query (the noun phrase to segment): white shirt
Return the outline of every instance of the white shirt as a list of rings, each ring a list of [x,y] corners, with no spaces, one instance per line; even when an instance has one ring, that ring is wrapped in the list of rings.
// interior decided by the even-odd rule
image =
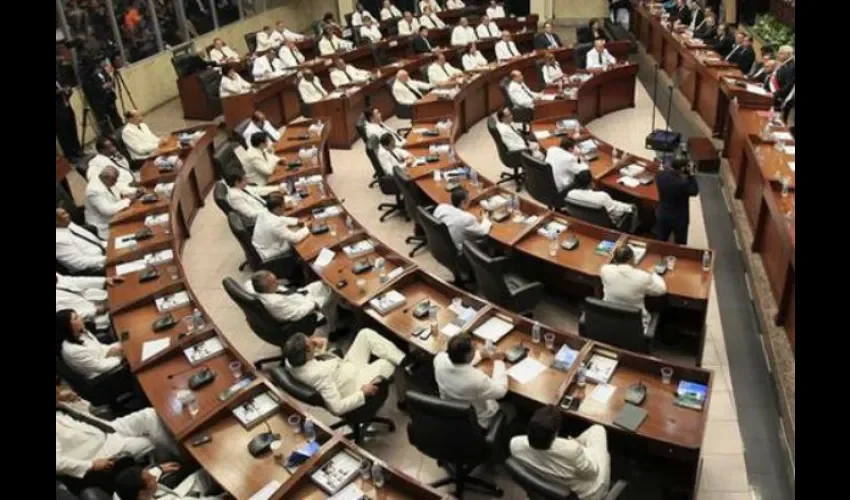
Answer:
[[[505,60],[521,55],[516,46],[515,42],[512,41],[508,42],[503,41],[505,40],[501,40],[495,44],[495,52],[497,60],[501,61]]]
[[[572,183],[577,173],[588,169],[587,164],[579,162],[577,157],[572,153],[558,146],[554,146],[547,149],[545,162],[550,165],[552,169],[557,191],[560,192]]]
[[[514,151],[529,148],[529,146],[519,132],[513,126],[501,122],[497,122],[496,127],[500,134],[501,139],[509,151]]]
[[[489,63],[480,51],[476,51],[473,55],[468,53],[462,56],[462,65],[464,70],[468,71],[477,68],[482,68],[486,67]]]
[[[360,27],[360,33],[362,37],[370,40],[374,43],[380,42],[382,39],[382,34],[378,26],[373,23],[370,27],[364,26],[366,25]]]
[[[559,64],[556,61],[555,65],[546,64],[542,66],[542,72],[544,80],[547,85],[554,83],[561,79],[564,75]]]
[[[465,7],[467,5],[461,0],[447,0],[446,4],[446,8],[449,9],[461,9]]]
[[[247,150],[243,155],[241,161],[245,173],[245,177],[248,182],[261,186],[266,186],[268,179],[272,174],[281,159],[274,154],[267,151],[262,147],[256,148],[250,145]]]
[[[350,50],[354,45],[348,40],[343,40],[333,34],[330,39],[323,37],[320,40],[318,45],[319,47],[320,55],[328,55],[340,51]]]
[[[116,185],[111,188],[107,188],[98,177],[89,182],[86,187],[85,218],[86,223],[96,227],[100,237],[106,239],[109,235],[109,227],[110,221],[114,215],[130,206],[131,202],[128,198],[121,198],[120,193],[120,187]]]
[[[290,245],[295,244],[305,239],[309,234],[309,230],[306,226],[296,230],[290,228],[299,223],[298,219],[276,215],[268,211],[262,211],[257,217],[252,238],[252,243],[260,256],[264,261],[289,252],[291,248]]]
[[[591,189],[573,189],[567,194],[567,198],[603,206],[608,214],[612,221],[618,221],[626,214],[632,210],[632,205],[615,200],[607,193],[603,191],[599,191]]]
[[[477,37],[474,29],[470,26],[465,27],[458,25],[452,30],[451,45],[456,46],[467,46],[471,42],[477,41]]]
[[[409,78],[405,84],[398,79],[396,79],[393,85],[392,91],[394,96],[399,103],[406,105],[412,105],[431,90],[432,85]],[[410,89],[415,89],[419,95],[418,95]]]
[[[318,77],[314,77],[311,83],[302,77],[298,84],[298,89],[303,101],[307,104],[317,102],[327,97],[328,93],[323,87]]]
[[[382,8],[380,15],[382,21],[387,20],[393,18],[399,18],[403,16],[403,14],[395,5],[390,5],[390,8]]]
[[[135,160],[148,158],[156,152],[159,146],[160,138],[154,134],[144,122],[137,125],[128,122],[123,128],[121,133],[123,142],[127,148],[131,159]]]
[[[284,41],[291,41],[296,42],[303,41],[306,37],[305,35],[298,33],[292,31],[287,28],[284,28],[283,31],[277,31],[282,37]]]
[[[441,12],[442,10],[441,6],[437,2],[436,0],[423,0],[419,2],[420,12],[424,11],[424,7],[430,7],[431,12],[434,13]]]
[[[129,188],[129,184],[137,180],[137,175],[130,168],[129,163],[125,157],[119,153],[112,157],[99,153],[89,161],[86,173],[87,182],[97,178],[101,171],[105,168],[109,166],[116,168],[118,175],[117,185]]]
[[[492,224],[490,220],[486,219],[481,223],[471,214],[450,204],[439,204],[435,209],[433,213],[434,217],[446,225],[452,240],[459,251],[462,247],[462,242],[469,238],[473,239],[486,236],[491,228]]]
[[[362,83],[367,81],[372,76],[370,72],[356,68],[348,63],[343,71],[335,67],[330,70],[330,79],[335,88],[352,83]]]
[[[305,61],[305,57],[296,46],[293,50],[288,45],[282,45],[278,53],[278,56],[284,68],[289,69],[294,69]]]
[[[428,15],[421,15],[419,19],[420,21],[420,25],[426,27],[430,29],[441,29],[445,27],[445,23],[433,12]]]
[[[227,97],[251,92],[253,89],[252,85],[246,81],[237,73],[236,73],[234,78],[231,78],[226,75],[222,76],[220,84],[220,97]]]
[[[285,68],[281,60],[276,57],[270,62],[267,56],[263,56],[255,59],[252,66],[252,74],[257,81],[269,80],[283,75]]]
[[[605,48],[601,54],[594,48],[586,53],[586,68],[589,69],[602,68],[606,66],[610,66],[616,64],[616,60]]]
[[[505,18],[506,16],[503,5],[497,5],[496,7],[490,6],[486,9],[487,16],[491,19],[498,19]]]
[[[66,341],[62,342],[61,354],[68,367],[81,376],[90,379],[114,369],[121,364],[122,357],[118,356],[107,356],[109,349],[116,344],[108,345],[103,344],[93,335],[87,331],[80,336],[81,345]]]
[[[367,138],[373,137],[377,137],[378,139],[385,134],[388,133],[394,137],[396,146],[401,146],[405,143],[405,139],[393,129],[382,123],[374,124],[376,123],[366,122],[365,129]]]
[[[243,133],[246,144],[250,146],[251,137],[256,133],[261,131],[265,132],[270,136],[272,140],[276,142],[280,140],[281,134],[267,119],[262,125],[262,130],[258,127],[254,121],[252,120],[247,126]]]
[[[535,98],[540,99],[541,94],[530,90],[525,83],[519,83],[515,81],[511,81],[508,85],[508,94],[513,104],[520,107],[529,108],[533,108]]]
[[[351,18],[351,24],[353,27],[360,26],[364,25],[363,19],[367,17],[372,19],[374,24],[376,21],[373,17],[370,12],[364,9],[362,13],[358,11],[354,11]]]
[[[377,155],[379,163],[385,174],[392,175],[394,167],[397,166],[404,168],[404,164],[406,159],[412,156],[412,154],[402,148],[396,147],[391,151],[382,146],[380,146],[377,151]]]
[[[254,221],[260,213],[268,211],[266,206],[266,202],[261,197],[279,190],[277,186],[269,186],[259,187],[247,186],[245,190],[234,188],[229,188],[227,196],[228,202],[233,209],[249,221]]]
[[[97,315],[97,304],[84,296],[85,290],[104,290],[106,283],[105,277],[69,276],[64,276],[56,273],[56,312],[65,309],[71,309],[78,313],[84,320],[94,319]]]
[[[263,30],[257,33],[256,40],[256,52],[263,52],[270,49],[276,47],[281,43],[282,39],[279,33],[274,31],[270,34],[266,34]]]
[[[447,81],[452,76],[458,74],[462,74],[462,71],[454,67],[447,62],[442,65],[436,62],[429,65],[428,72],[429,81],[433,85]]]
[[[628,264],[606,264],[600,267],[600,276],[603,286],[604,300],[620,304],[636,307],[646,311],[644,303],[645,296],[659,296],[666,293],[666,284],[661,276],[634,267]]]
[[[214,47],[210,50],[209,55],[212,60],[217,63],[221,63],[226,60],[239,61],[239,55],[232,49],[228,46],[224,45],[221,49]]]
[[[106,260],[105,253],[107,243],[87,230],[72,222],[65,228],[56,227],[56,236],[55,240],[56,250],[56,259],[71,271],[77,272],[90,269],[103,269]]]
[[[406,35],[412,35],[418,33],[420,26],[419,22],[415,17],[408,22],[406,19],[400,19],[397,25],[398,29],[398,34],[403,36]]]
[[[472,404],[475,410],[479,425],[486,429],[499,410],[499,406],[496,400],[500,399],[506,395],[508,388],[508,381],[504,361],[494,360],[491,378],[474,366],[480,357],[477,352],[471,364],[454,365],[446,352],[440,352],[434,359],[435,378],[438,385],[441,399],[449,401]]]
[[[487,24],[479,24],[476,28],[476,33],[479,39],[496,38],[501,37],[501,32],[495,22],[491,21]]]

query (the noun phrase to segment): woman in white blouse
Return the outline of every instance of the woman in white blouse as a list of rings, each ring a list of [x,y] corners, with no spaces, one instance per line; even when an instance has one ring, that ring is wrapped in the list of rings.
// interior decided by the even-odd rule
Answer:
[[[124,354],[121,344],[115,343],[108,345],[103,344],[87,330],[81,316],[71,309],[66,309],[56,312],[56,339],[58,351],[70,369],[87,378],[94,378],[119,366],[122,362]]]
[[[241,77],[236,70],[234,66],[228,65],[223,68],[223,75],[220,84],[220,98],[246,93],[252,91],[252,85]]]
[[[555,57],[551,52],[547,52],[544,59],[544,64],[542,68],[543,77],[546,85],[551,85],[556,83],[565,76],[561,69],[561,68]]]
[[[481,52],[477,49],[477,45],[474,41],[468,44],[464,54],[462,57],[462,66],[465,71],[473,71],[487,68],[489,63]]]

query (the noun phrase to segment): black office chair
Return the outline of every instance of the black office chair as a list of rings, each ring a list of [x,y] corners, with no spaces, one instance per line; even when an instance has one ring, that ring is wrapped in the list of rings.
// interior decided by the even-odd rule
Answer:
[[[506,427],[504,412],[497,413],[486,432],[479,425],[472,404],[446,401],[439,398],[408,390],[406,396],[407,411],[412,421],[407,425],[408,438],[411,444],[424,454],[437,460],[438,464],[449,472],[449,477],[429,484],[435,489],[453,483],[456,489],[454,495],[461,500],[467,488],[492,496],[503,497],[503,490],[495,485],[470,475],[478,466],[492,461],[492,457],[500,455],[499,449]]]
[[[587,296],[579,323],[579,334],[584,337],[636,352],[649,353],[659,320],[658,313],[651,313],[649,325],[644,333],[642,310],[634,306],[619,304]]]
[[[55,355],[56,363],[56,374],[63,380],[82,398],[88,401],[95,406],[108,406],[112,412],[118,415],[126,414],[130,409],[139,409],[135,380],[131,374],[128,366],[124,363],[96,377],[88,378],[78,373],[68,366],[61,355]]]
[[[341,420],[331,425],[331,429],[337,429],[348,426],[352,431],[345,436],[361,446],[365,438],[377,435],[377,431],[370,426],[374,424],[380,424],[387,427],[388,432],[394,432],[396,428],[395,424],[391,419],[377,416],[377,412],[384,404],[389,394],[388,389],[393,380],[389,380],[380,385],[379,392],[374,396],[368,398],[366,404],[343,415],[337,415]],[[305,404],[327,408],[325,401],[317,391],[296,379],[285,366],[277,366],[272,369],[270,373],[272,381],[290,395]]]
[[[491,257],[474,241],[466,240],[463,244],[463,252],[471,266],[477,282],[479,293],[488,300],[500,306],[520,314],[531,317],[533,308],[539,303],[543,296],[543,283],[530,281],[524,277],[515,273],[509,272],[509,257],[505,256]]]
[[[510,456],[505,462],[505,467],[510,475],[525,491],[529,500],[579,500],[578,496],[569,488],[545,478],[526,466],[516,458]],[[617,500],[628,484],[621,480],[615,483],[603,500]]]
[[[293,251],[267,259],[262,259],[252,243],[253,226],[246,225],[242,216],[235,211],[227,214],[229,227],[242,248],[247,260],[238,267],[241,272],[247,264],[253,271],[268,270],[278,276],[284,277],[290,280],[297,280],[297,272],[299,268],[297,253]]]
[[[514,181],[516,185],[516,192],[521,192],[524,180],[524,175],[520,156],[523,150],[509,151],[502,140],[501,136],[496,126],[497,123],[495,117],[491,116],[487,118],[487,128],[496,145],[498,154],[501,162],[505,167],[511,169],[511,172],[501,172],[500,179],[497,184]]]
[[[377,156],[377,150],[379,146],[377,137],[373,136],[367,140],[366,152],[374,171],[373,176],[375,180],[370,185],[377,183],[382,194],[389,196],[393,196],[395,200],[393,203],[383,203],[379,204],[378,209],[382,214],[379,220],[383,222],[389,217],[397,213],[402,213],[407,221],[410,220],[405,211],[405,207],[401,195],[400,189],[393,176],[385,174],[381,166]]]
[[[411,176],[402,168],[395,166],[393,176],[401,194],[405,207],[405,211],[409,219],[412,219],[414,223],[414,235],[407,237],[405,243],[410,244],[414,244],[414,248],[407,254],[412,258],[418,250],[426,246],[427,242],[425,234],[419,217],[418,206],[426,207],[431,206],[431,202],[421,191],[415,183]]]
[[[222,112],[222,106],[220,94],[220,84],[222,76],[220,72],[212,68],[207,68],[199,72],[198,77],[204,92],[208,107],[211,111],[211,116],[219,116]]]
[[[234,128],[234,133],[244,137],[245,132],[251,123],[253,121],[249,118],[246,118],[238,123]]]
[[[253,54],[256,50],[257,46],[257,32],[252,32],[244,34],[244,39],[249,52]]]
[[[391,78],[387,83],[390,95],[394,103],[395,109],[395,114],[398,118],[409,119],[413,119],[413,109],[412,105],[408,105],[402,104],[397,100],[393,93],[393,86],[395,82],[395,78]]]
[[[564,205],[564,199],[571,186],[567,186],[564,190],[558,191],[551,165],[534,157],[527,152],[523,152],[520,156],[521,162],[525,176],[526,187],[530,195],[537,201],[546,206],[551,210],[561,210]]]
[[[534,112],[533,108],[527,108],[514,105],[513,101],[511,99],[508,91],[508,87],[510,83],[510,77],[505,77],[499,82],[499,87],[503,95],[505,106],[509,106],[515,120],[522,123],[530,123],[533,119]]]
[[[453,284],[462,288],[466,282],[464,270],[469,267],[464,265],[462,254],[451,238],[448,228],[444,223],[434,217],[432,213],[422,207],[417,207],[419,214],[419,219],[425,233],[425,237],[429,250],[436,260],[451,271],[453,275]]]
[[[219,181],[215,183],[213,191],[213,197],[216,204],[221,211],[227,216],[234,211],[228,200],[227,195],[229,189],[223,181]]]
[[[565,198],[563,206],[566,212],[571,216],[601,227],[612,229],[616,229],[615,225],[609,216],[604,206],[594,203],[567,198]]]
[[[141,167],[137,162],[134,164],[130,157],[129,151],[124,142],[122,134],[123,126],[114,131],[110,136],[116,148],[128,161],[130,163],[131,169],[136,170]]]
[[[242,170],[241,165],[235,153],[236,144],[232,141],[224,141],[215,148],[212,158],[214,168],[216,172],[216,176],[220,179],[225,179],[230,175],[238,171]],[[224,193],[226,194],[226,188]]]
[[[593,37],[594,38],[592,30],[589,25],[579,26],[576,29],[577,44],[588,44],[592,45],[594,41]]]
[[[586,69],[586,55],[594,46],[592,41],[589,43],[579,43],[574,46],[574,54],[576,67],[580,69]]]
[[[280,321],[271,315],[257,296],[249,292],[233,279],[228,277],[222,280],[222,285],[226,292],[242,311],[251,329],[259,338],[268,343],[282,348],[287,340],[296,333],[302,333],[309,336],[313,334],[316,329],[324,323],[318,319],[317,313],[313,312],[297,321]],[[280,362],[284,359],[284,355],[262,358],[253,362],[256,370],[261,370],[264,364]]]

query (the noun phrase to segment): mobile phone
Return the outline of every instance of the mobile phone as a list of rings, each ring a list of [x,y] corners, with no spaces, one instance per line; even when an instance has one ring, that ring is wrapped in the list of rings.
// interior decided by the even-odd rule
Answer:
[[[582,399],[569,395],[565,395],[562,399],[559,405],[561,409],[566,410],[576,411],[580,405]]]
[[[129,338],[129,336],[130,332],[125,330],[125,331],[120,332],[119,337],[120,341],[122,342],[126,342]]]
[[[211,436],[207,434],[203,434],[194,438],[190,441],[190,445],[194,447],[200,446],[207,443],[211,442],[212,440]]]
[[[427,340],[431,337],[432,331],[430,327],[424,327],[424,331],[420,333],[419,338],[422,340]]]
[[[419,337],[423,335],[424,335],[425,331],[429,331],[430,330],[428,327],[424,326],[419,326],[413,331],[412,336],[415,337]]]

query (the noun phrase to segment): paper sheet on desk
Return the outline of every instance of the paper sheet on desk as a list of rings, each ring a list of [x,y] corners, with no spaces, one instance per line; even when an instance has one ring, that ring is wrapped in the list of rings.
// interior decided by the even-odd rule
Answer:
[[[314,263],[314,269],[320,270],[327,266],[331,262],[335,256],[335,252],[332,251],[324,247],[320,252]]]
[[[794,145],[785,145],[783,151],[784,153],[788,155],[795,156],[795,152],[796,146]]]
[[[139,259],[137,260],[117,265],[116,268],[116,275],[121,276],[131,273],[140,271],[146,268],[147,265],[144,259]]]
[[[547,139],[552,136],[551,132],[547,130],[539,130],[541,131],[537,131],[533,132],[533,134],[538,141]]]
[[[363,492],[356,484],[352,482],[340,491],[327,500],[360,500],[366,497]]]
[[[262,488],[249,498],[249,500],[269,500],[274,494],[282,485],[282,483],[276,480],[273,480],[268,483]]]
[[[430,131],[429,130],[428,128],[413,128],[411,131],[411,133],[420,134]]]
[[[761,95],[767,95],[771,94],[767,91],[761,86],[747,83],[746,85],[746,89],[748,92],[755,93]]]
[[[784,131],[776,131],[771,134],[771,139],[775,141],[791,141],[794,139],[790,132]]]
[[[135,246],[137,243],[134,233],[130,235],[127,235],[116,238],[114,242],[115,248],[117,250],[128,248]]]
[[[630,188],[634,188],[640,185],[640,181],[632,177],[624,176],[619,178],[617,182],[618,182]]]
[[[166,349],[170,346],[171,338],[169,337],[147,341],[143,344],[141,356],[141,361],[143,362],[162,351]]]
[[[529,382],[547,368],[547,367],[535,359],[527,356],[523,361],[514,365],[507,371],[507,375],[520,384],[525,384]]]
[[[605,384],[598,384],[594,389],[590,395],[590,399],[603,404],[606,404],[610,398],[614,393],[616,389],[615,385]]]
[[[472,333],[476,336],[483,340],[490,340],[495,343],[497,343],[514,328],[513,323],[507,321],[497,316],[493,316],[475,329]]]

